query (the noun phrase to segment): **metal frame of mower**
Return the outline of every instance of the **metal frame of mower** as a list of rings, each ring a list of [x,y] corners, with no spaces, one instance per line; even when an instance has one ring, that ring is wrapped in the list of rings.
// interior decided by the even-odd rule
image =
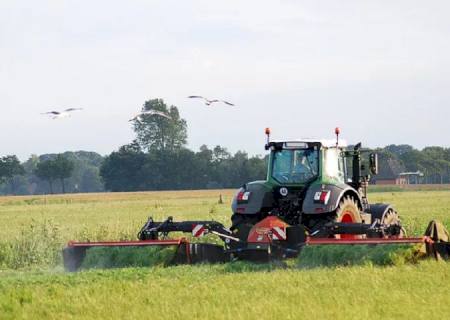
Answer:
[[[172,246],[176,246],[176,252],[172,260],[171,264],[221,263],[238,259],[259,262],[265,262],[275,259],[292,258],[298,256],[304,246],[327,245],[373,245],[396,244],[424,244],[426,255],[433,257],[448,259],[450,255],[450,243],[442,240],[440,234],[426,235],[422,237],[404,238],[384,236],[390,226],[377,223],[371,225],[356,223],[328,223],[320,235],[306,235],[305,230],[300,226],[290,226],[276,216],[269,216],[255,225],[250,229],[247,241],[242,241],[220,223],[215,221],[194,221],[174,222],[171,217],[162,222],[156,222],[150,217],[138,234],[138,241],[99,242],[77,242],[71,241],[63,251],[64,264],[66,271],[77,271],[80,267],[88,249],[98,247],[138,247],[149,246],[162,248]],[[168,239],[168,235],[173,232],[189,233],[195,238],[199,238],[209,234],[217,235],[225,244],[221,245],[208,243],[192,242],[185,237],[174,239]],[[360,238],[333,238],[335,234],[360,235],[366,235]],[[432,230],[436,222],[432,221],[427,229]]]

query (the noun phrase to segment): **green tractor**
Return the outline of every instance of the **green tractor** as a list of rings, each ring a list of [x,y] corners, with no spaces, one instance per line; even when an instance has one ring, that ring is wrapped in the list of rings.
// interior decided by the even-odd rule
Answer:
[[[172,217],[159,222],[150,217],[140,230],[135,241],[78,242],[70,241],[63,251],[65,269],[72,271],[78,270],[90,249],[100,247],[104,248],[145,247],[176,247],[173,264],[187,263],[224,262],[239,259],[253,261],[264,261],[298,256],[305,246],[338,245],[355,245],[420,244],[425,250],[420,249],[416,254],[432,257],[450,259],[449,233],[442,224],[431,220],[424,237],[406,238],[396,210],[389,204],[368,204],[367,189],[371,175],[377,174],[378,167],[377,155],[361,148],[360,143],[350,148],[339,142],[339,129],[336,128],[337,141],[302,140],[296,141],[270,141],[270,129],[266,130],[267,138],[266,150],[270,150],[267,179],[246,184],[239,190],[232,203],[232,224],[229,229],[221,223],[213,220],[203,221],[174,221]],[[192,239],[212,234],[222,240],[224,244],[196,241]],[[170,233],[191,234],[191,237],[169,238]]]
[[[266,180],[247,183],[239,190],[232,203],[232,222],[231,231],[241,239],[245,239],[251,227],[269,216],[277,216],[291,226],[302,226],[310,236],[344,238],[352,238],[393,236],[400,237],[405,236],[397,212],[390,204],[369,204],[367,197],[367,189],[371,175],[376,175],[378,171],[377,155],[361,148],[361,142],[350,149],[343,143],[339,141],[339,129],[336,127],[336,141],[314,140],[278,141],[270,141],[270,129],[266,129],[267,139],[266,150],[270,150]],[[345,230],[341,235],[325,227],[331,223],[362,227],[362,232]],[[367,234],[367,225],[376,224],[390,226],[379,233]]]

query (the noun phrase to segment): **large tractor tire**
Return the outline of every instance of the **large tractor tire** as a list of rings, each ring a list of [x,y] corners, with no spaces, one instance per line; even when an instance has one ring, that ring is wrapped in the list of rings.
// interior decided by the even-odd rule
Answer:
[[[395,210],[391,208],[383,215],[380,222],[385,225],[389,225],[390,227],[387,231],[387,236],[401,237],[405,237],[406,235],[406,230],[401,226],[401,222],[398,214]]]
[[[340,202],[338,207],[335,212],[335,222],[346,223],[361,223],[362,219],[359,207],[356,201],[352,197],[348,196],[343,198]],[[361,238],[361,235],[342,234],[338,234],[334,237],[342,239],[352,239]]]

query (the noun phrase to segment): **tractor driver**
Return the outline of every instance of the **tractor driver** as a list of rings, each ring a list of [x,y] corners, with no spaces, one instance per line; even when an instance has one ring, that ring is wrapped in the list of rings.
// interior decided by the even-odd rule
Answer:
[[[315,163],[314,153],[309,150],[304,150],[297,152],[295,165],[294,172],[297,175],[301,175],[303,181],[303,179],[307,180],[312,178],[313,177],[317,174],[314,163]]]

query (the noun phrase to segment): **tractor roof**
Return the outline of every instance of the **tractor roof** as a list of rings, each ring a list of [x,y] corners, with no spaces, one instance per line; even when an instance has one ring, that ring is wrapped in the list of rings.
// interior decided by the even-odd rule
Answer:
[[[270,142],[279,143],[320,143],[323,147],[327,147],[327,148],[336,146],[336,140],[328,139],[317,139],[306,138],[302,139],[297,139],[277,140],[273,140]],[[346,141],[344,140],[339,140],[339,147],[346,147],[348,146]]]

